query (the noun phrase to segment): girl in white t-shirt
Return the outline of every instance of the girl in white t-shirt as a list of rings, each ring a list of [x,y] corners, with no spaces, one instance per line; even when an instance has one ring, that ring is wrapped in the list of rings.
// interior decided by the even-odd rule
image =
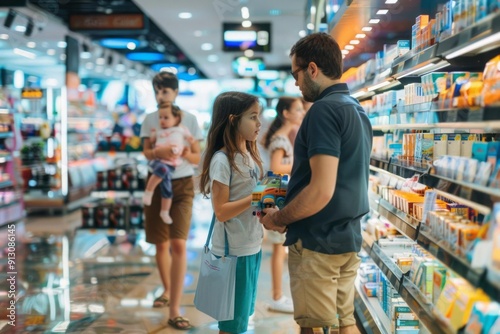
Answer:
[[[261,247],[263,236],[263,230],[251,207],[252,191],[263,174],[261,161],[256,142],[261,125],[260,117],[261,107],[256,96],[240,92],[224,92],[217,97],[213,105],[212,121],[208,135],[200,181],[201,192],[206,196],[211,195],[213,208],[216,219],[212,239],[212,252],[219,257],[224,255],[226,231],[229,248],[229,255],[237,256],[235,291],[235,309],[234,320],[218,322],[220,333],[244,333],[247,329],[249,317],[254,311],[258,277],[261,259]]]

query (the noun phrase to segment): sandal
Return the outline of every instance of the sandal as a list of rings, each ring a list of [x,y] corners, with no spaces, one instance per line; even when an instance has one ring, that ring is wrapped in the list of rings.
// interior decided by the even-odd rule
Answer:
[[[162,295],[161,295],[154,300],[153,305],[154,308],[159,308],[164,307],[169,305],[169,299]]]
[[[178,316],[173,319],[169,319],[168,322],[169,325],[178,330],[189,330],[193,328],[193,327],[188,319],[181,316]],[[185,323],[188,325],[183,326],[179,324],[181,323]]]

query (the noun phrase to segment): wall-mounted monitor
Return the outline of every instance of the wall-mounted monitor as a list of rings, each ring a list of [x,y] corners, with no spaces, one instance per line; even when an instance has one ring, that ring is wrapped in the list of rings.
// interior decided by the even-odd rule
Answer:
[[[243,27],[241,23],[223,23],[223,51],[229,51],[227,52],[251,50],[259,52],[271,52],[271,23],[256,23],[252,22],[252,26],[248,27]]]

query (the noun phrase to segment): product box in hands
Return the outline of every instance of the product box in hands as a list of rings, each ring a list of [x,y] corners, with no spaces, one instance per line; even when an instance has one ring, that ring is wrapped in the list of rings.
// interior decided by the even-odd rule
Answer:
[[[252,214],[259,216],[263,214],[262,209],[268,208],[276,206],[281,209],[284,205],[288,185],[289,175],[285,174],[276,174],[271,171],[268,171],[266,176],[257,184],[252,193],[252,198],[251,205],[257,209]]]

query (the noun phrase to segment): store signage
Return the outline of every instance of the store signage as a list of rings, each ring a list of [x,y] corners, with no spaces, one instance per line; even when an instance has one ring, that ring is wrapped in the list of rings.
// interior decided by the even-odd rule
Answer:
[[[43,93],[42,89],[38,88],[22,88],[21,94],[21,98],[24,99],[40,99],[43,97]]]
[[[116,14],[104,15],[96,14],[94,15],[70,15],[69,24],[70,29],[75,30],[108,30],[141,29],[145,28],[144,14]]]

